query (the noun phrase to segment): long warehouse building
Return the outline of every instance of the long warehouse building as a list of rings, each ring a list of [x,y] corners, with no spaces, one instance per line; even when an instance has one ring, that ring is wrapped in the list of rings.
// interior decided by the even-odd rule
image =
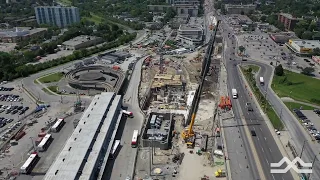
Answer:
[[[91,180],[96,179],[103,164],[107,161],[114,139],[122,115],[121,108],[121,96],[117,95],[113,92],[104,92],[100,95],[96,95],[87,109],[82,116],[78,124],[70,138],[67,141],[64,147],[51,166],[45,176],[44,180]]]

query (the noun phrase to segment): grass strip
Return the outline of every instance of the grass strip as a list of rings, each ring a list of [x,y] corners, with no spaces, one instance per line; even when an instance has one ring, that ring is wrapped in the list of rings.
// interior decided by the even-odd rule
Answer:
[[[250,64],[251,68],[247,68],[241,67],[240,68],[244,75],[260,105],[264,112],[266,113],[270,120],[274,128],[279,130],[283,130],[284,126],[278,115],[277,115],[275,111],[268,101],[267,101],[265,97],[261,92],[257,86],[256,81],[252,72],[253,72],[255,68],[256,71],[254,72],[258,72],[260,67],[258,66],[251,65]]]

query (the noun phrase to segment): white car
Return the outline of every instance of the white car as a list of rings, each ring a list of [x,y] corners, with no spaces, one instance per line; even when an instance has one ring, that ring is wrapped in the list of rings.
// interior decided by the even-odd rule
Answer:
[[[293,65],[297,65],[297,63],[296,62],[292,62]]]
[[[128,175],[125,180],[131,180],[131,179]]]
[[[279,130],[275,129],[276,134],[279,135],[281,134]]]

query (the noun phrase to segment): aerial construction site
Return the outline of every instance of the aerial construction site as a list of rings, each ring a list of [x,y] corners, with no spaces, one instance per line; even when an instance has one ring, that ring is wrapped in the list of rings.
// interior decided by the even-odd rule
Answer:
[[[221,62],[221,47],[220,38],[214,30],[210,41],[207,46],[202,47],[199,51],[189,54],[188,57],[182,55],[172,56],[158,54],[150,55],[144,60],[141,85],[140,86],[141,106],[147,114],[147,116],[141,134],[141,141],[137,158],[135,174],[138,179],[201,179],[205,180],[217,177],[221,178],[226,176],[225,155],[221,152],[224,146],[223,142],[220,138],[220,127],[219,119],[217,115],[219,106],[223,109],[230,109],[231,104],[227,97],[220,98],[219,92],[220,68],[223,64]]]

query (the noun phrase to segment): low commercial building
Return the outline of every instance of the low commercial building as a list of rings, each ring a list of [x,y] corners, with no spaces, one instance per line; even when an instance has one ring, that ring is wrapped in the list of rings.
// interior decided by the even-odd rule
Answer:
[[[0,38],[1,42],[10,43],[14,43],[29,39],[35,37],[42,37],[47,30],[47,28],[40,28],[22,27],[17,27],[13,29],[8,29],[0,30]]]
[[[97,45],[103,42],[103,39],[101,37],[89,36],[81,35],[83,36],[79,36],[67,41],[63,42],[63,45],[67,48],[71,50],[77,50],[82,48],[86,48],[92,46]]]
[[[109,55],[117,57],[121,60],[123,61],[124,60],[129,57],[131,57],[131,54],[129,52],[123,51],[118,51],[114,52],[109,54]]]
[[[102,57],[101,56],[101,61],[102,61],[107,64],[112,64],[119,61],[119,57],[114,56],[110,55],[106,55]]]
[[[293,39],[297,38],[294,33],[288,33],[282,32],[284,33],[272,33],[269,35],[271,39],[275,42],[279,44],[284,44],[289,42],[289,39]]]
[[[165,13],[167,10],[168,9],[173,6],[169,5],[148,5],[147,7],[149,11],[154,12]]]
[[[294,29],[296,25],[301,19],[293,17],[291,14],[285,13],[279,13],[278,16],[278,21],[282,23],[284,26],[286,30],[290,30],[290,31]]]
[[[243,14],[241,13],[247,14],[251,11],[254,11],[256,9],[256,5],[254,4],[239,5],[235,4],[225,4],[225,8],[227,13],[230,14]]]
[[[203,28],[195,25],[180,25],[179,30],[178,28],[177,40],[183,43],[190,45],[197,46],[202,44],[204,37],[204,33]]]
[[[88,108],[84,113],[73,133],[64,146],[64,147],[45,175],[44,180],[72,180],[76,179],[87,180],[94,180],[103,172],[110,152],[111,151],[115,136],[122,116],[121,105],[121,96],[111,92],[105,92],[95,96]]]
[[[169,143],[172,137],[173,126],[172,119],[172,114],[166,113],[167,114],[157,113],[150,113],[145,130],[142,135],[142,146],[145,147],[156,147],[165,150],[169,149]]]
[[[295,54],[300,55],[310,55],[313,51],[313,49],[318,48],[320,48],[320,41],[318,40],[308,40],[294,39],[290,39],[288,43],[286,43],[287,47],[295,53]]]

